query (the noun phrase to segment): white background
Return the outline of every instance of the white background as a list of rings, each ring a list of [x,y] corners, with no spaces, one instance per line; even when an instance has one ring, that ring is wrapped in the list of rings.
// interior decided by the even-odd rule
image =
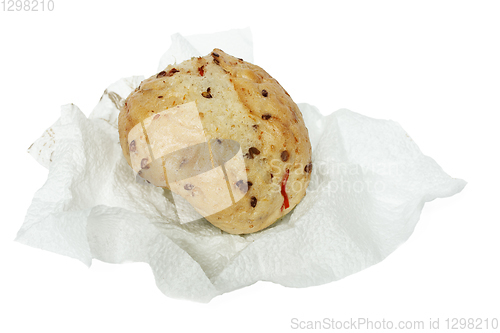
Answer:
[[[56,0],[53,12],[0,12],[0,64],[2,173],[0,251],[0,332],[160,332],[205,331],[232,332],[291,332],[291,319],[308,320],[366,318],[391,321],[440,319],[440,327],[445,328],[445,318],[500,318],[499,267],[499,190],[500,36],[500,1],[354,1],[246,2],[245,7],[235,1],[80,1]],[[342,107],[371,117],[397,120],[426,154],[434,158],[449,175],[469,181],[461,194],[427,203],[412,237],[383,262],[342,280],[317,287],[294,289],[264,282],[217,297],[207,304],[167,298],[156,287],[148,265],[141,263],[113,265],[95,261],[90,269],[75,260],[13,242],[35,191],[44,184],[48,172],[26,153],[27,148],[59,117],[60,105],[73,102],[88,116],[107,86],[125,76],[154,74],[160,57],[170,45],[170,35],[177,32],[185,35],[214,32],[251,26],[254,42],[254,61],[279,80],[296,102],[308,102],[328,114]]]

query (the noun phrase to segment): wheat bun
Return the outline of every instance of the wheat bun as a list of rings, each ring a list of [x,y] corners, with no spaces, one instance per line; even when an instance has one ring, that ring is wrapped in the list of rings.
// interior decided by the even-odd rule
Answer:
[[[127,98],[119,116],[119,129],[120,143],[127,162],[139,175],[154,185],[169,189],[184,198],[212,224],[231,234],[242,234],[256,232],[269,226],[292,210],[305,195],[312,171],[311,154],[311,145],[301,112],[290,96],[279,83],[260,67],[229,55],[216,48],[208,56],[196,57],[171,66],[145,80]],[[167,132],[171,139],[161,138]]]

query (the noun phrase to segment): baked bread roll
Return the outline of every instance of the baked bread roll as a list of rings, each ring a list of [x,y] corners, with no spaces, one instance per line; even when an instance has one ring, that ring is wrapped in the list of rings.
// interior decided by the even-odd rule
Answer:
[[[142,177],[154,185],[169,189],[184,198],[212,224],[231,234],[242,234],[255,232],[264,229],[292,210],[305,195],[312,169],[310,140],[300,110],[280,84],[260,67],[229,55],[215,48],[212,53],[204,57],[198,57],[173,65],[145,80],[128,96],[119,116],[119,131],[121,147],[128,164]]]

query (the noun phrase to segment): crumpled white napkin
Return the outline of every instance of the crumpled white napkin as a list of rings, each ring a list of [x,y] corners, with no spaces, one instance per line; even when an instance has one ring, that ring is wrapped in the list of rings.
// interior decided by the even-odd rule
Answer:
[[[169,192],[137,180],[134,172],[125,161],[119,144],[117,118],[121,103],[143,78],[133,77],[120,80],[109,87],[88,119],[75,105],[63,105],[60,118],[30,147],[29,152],[49,170],[48,180],[35,194],[16,240],[31,246],[73,257],[90,266],[93,258],[112,263],[135,261],[147,262],[152,268],[158,287],[168,296],[206,302],[218,295],[264,280],[292,287],[304,287],[328,283],[359,271],[384,259],[410,236],[413,231],[425,202],[456,194],[464,188],[466,181],[449,177],[433,159],[422,154],[416,144],[398,124],[392,121],[372,119],[347,110],[339,110],[324,118],[312,105],[300,104],[313,146],[313,173],[306,197],[292,212],[269,228],[254,234],[240,236],[225,233],[203,220],[181,225]],[[244,29],[216,34],[215,39],[208,35],[185,38],[178,34],[172,37],[172,46],[162,58],[160,70],[171,60],[179,61],[207,53],[214,47],[219,47],[234,55],[252,61],[251,31]]]

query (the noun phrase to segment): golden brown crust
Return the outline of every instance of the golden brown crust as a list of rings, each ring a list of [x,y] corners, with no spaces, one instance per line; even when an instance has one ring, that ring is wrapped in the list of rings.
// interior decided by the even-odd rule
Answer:
[[[119,117],[120,141],[125,158],[131,164],[128,136],[132,128],[149,117],[173,107],[195,101],[207,141],[218,139],[230,139],[238,142],[242,149],[249,185],[234,181],[230,186],[248,191],[243,198],[230,207],[206,217],[211,223],[225,231],[235,234],[255,232],[265,228],[290,211],[305,195],[311,172],[311,147],[307,131],[300,110],[280,84],[261,68],[229,55],[218,49],[214,49],[212,53],[204,57],[193,58],[183,63],[169,66],[163,71],[147,79],[128,97]],[[154,182],[163,172],[160,167],[144,170],[143,177]],[[282,193],[282,185],[287,176],[285,192],[289,202],[288,208],[283,207],[285,199]]]

